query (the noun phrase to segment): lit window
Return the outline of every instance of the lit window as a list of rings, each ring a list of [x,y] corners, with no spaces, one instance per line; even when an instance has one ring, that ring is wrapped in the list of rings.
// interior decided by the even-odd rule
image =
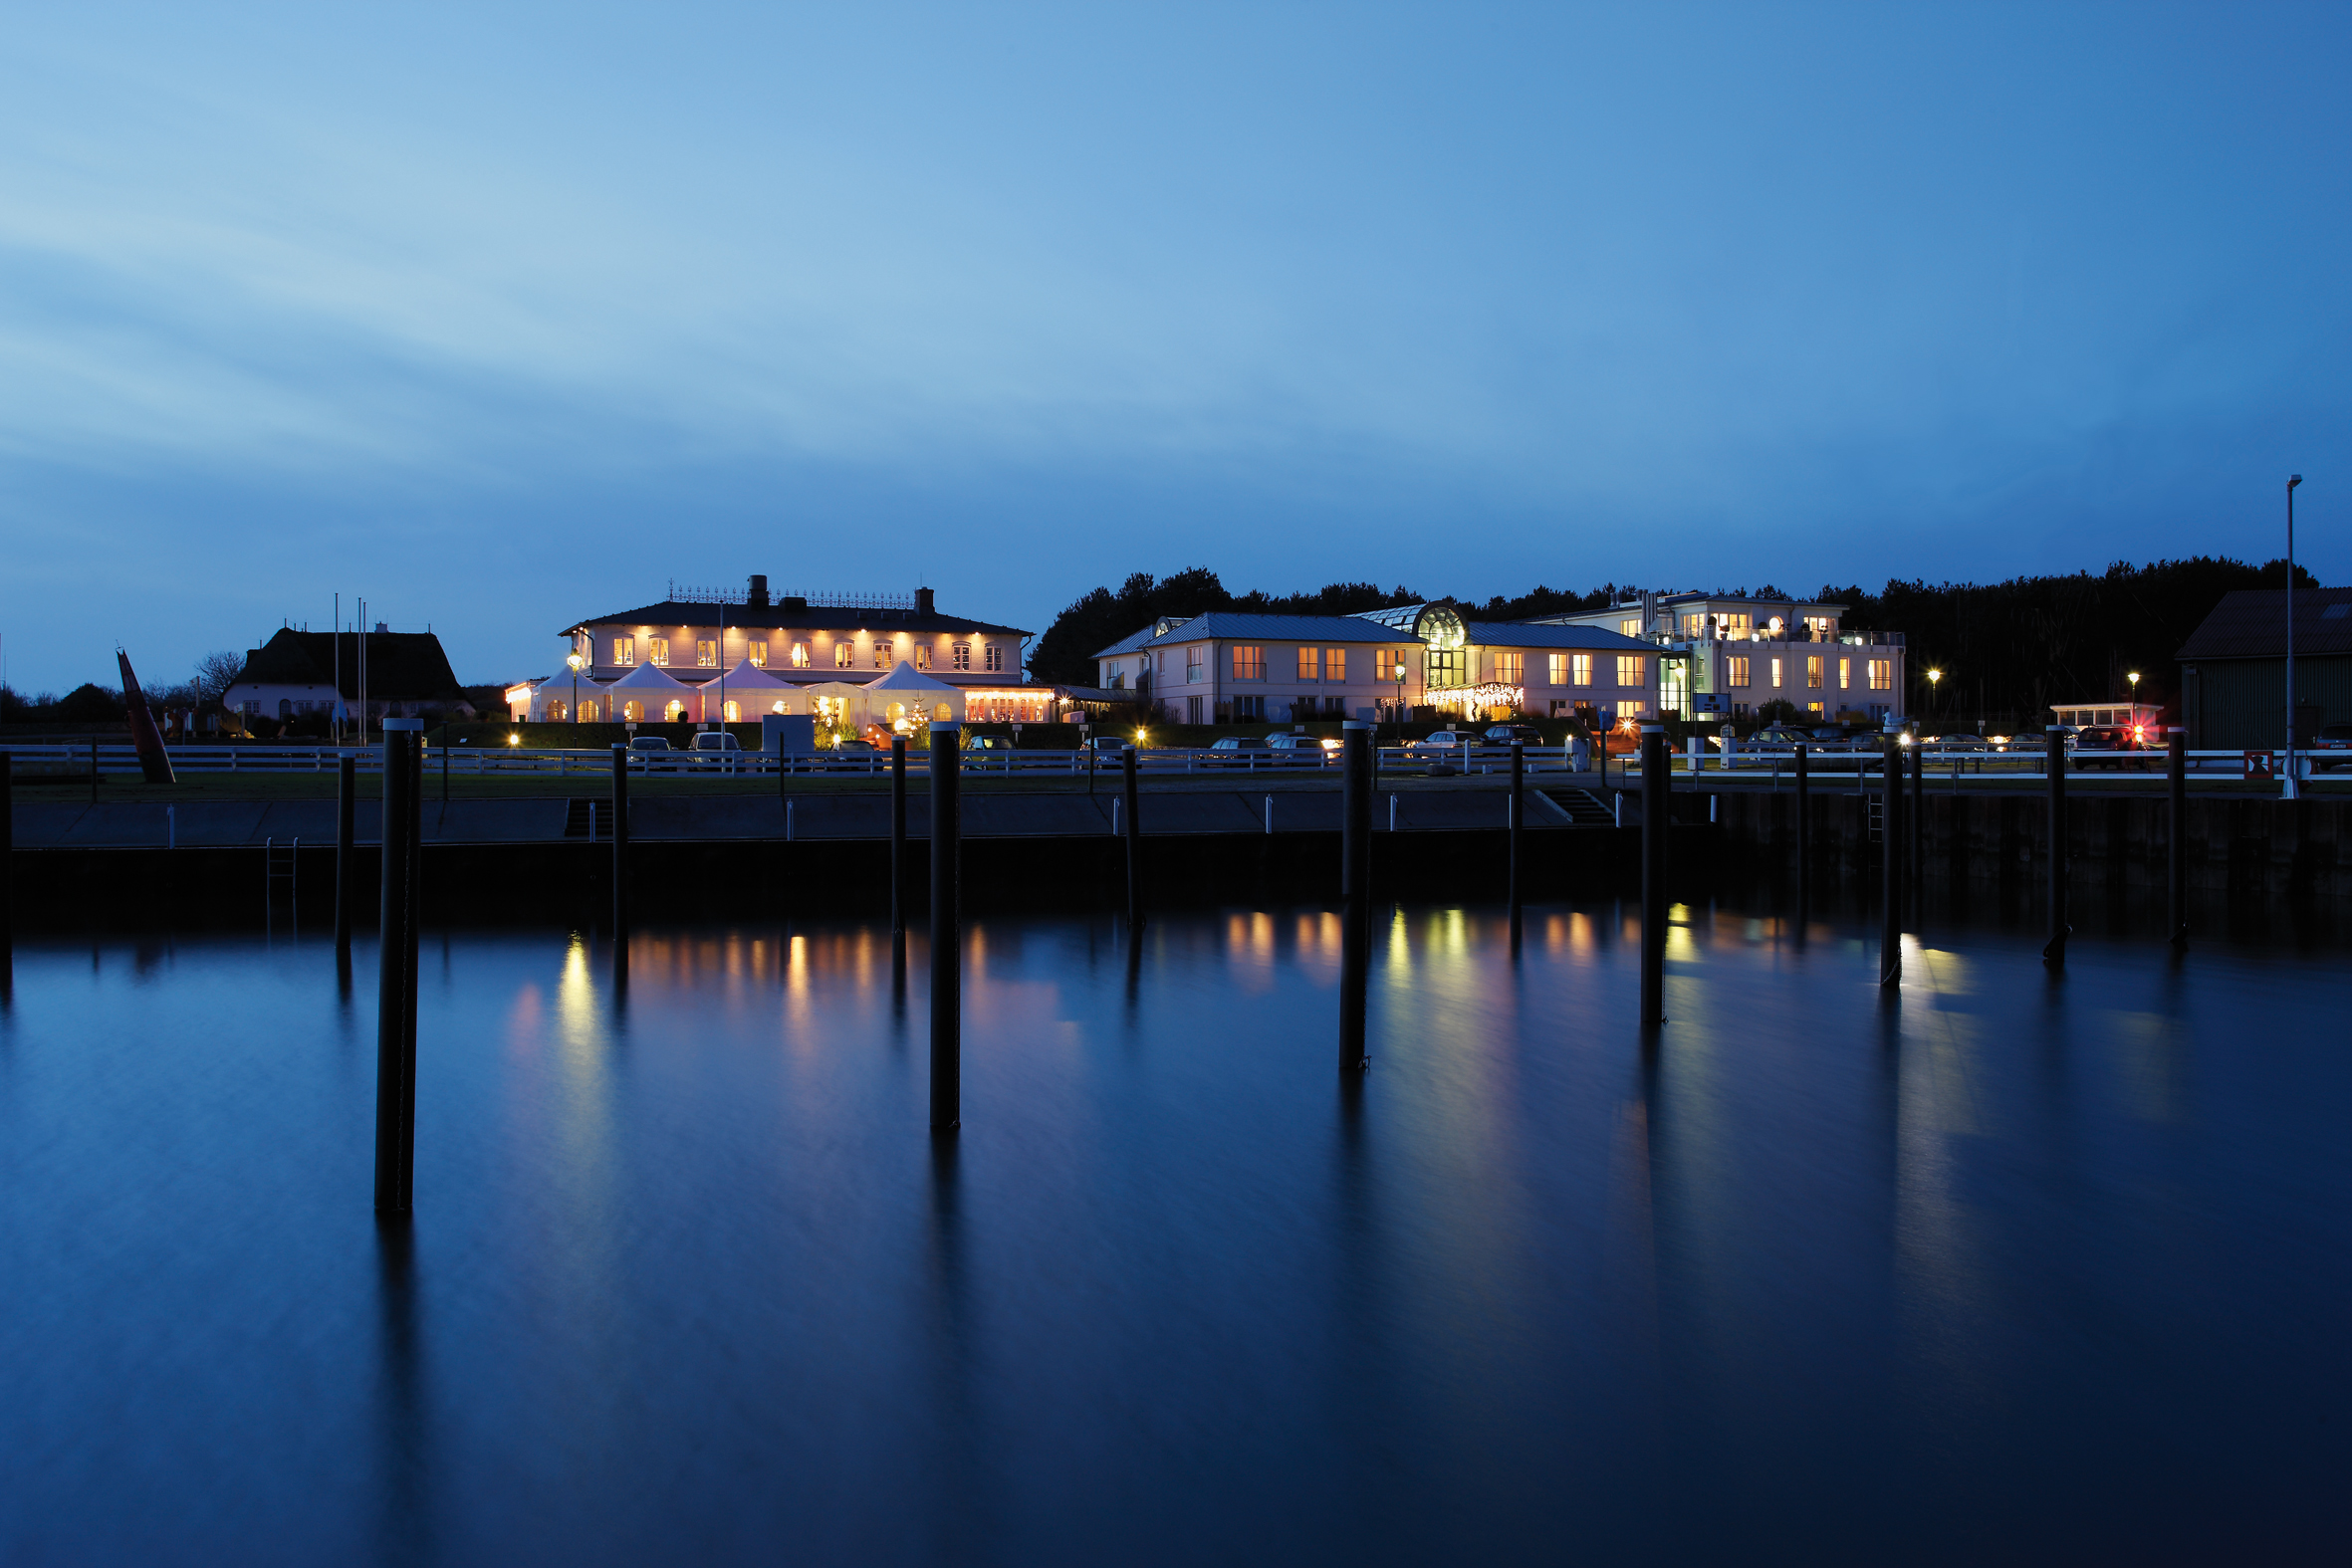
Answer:
[[[1501,684],[1518,685],[1523,680],[1524,655],[1518,651],[1498,652],[1493,655],[1494,667],[1493,681]]]
[[[1868,674],[1870,690],[1891,690],[1893,685],[1892,676],[1892,661],[1888,659],[1870,659],[1868,663]]]
[[[1646,655],[1616,655],[1617,685],[1621,688],[1637,688],[1646,686]]]
[[[1314,682],[1320,680],[1319,657],[1318,650],[1311,647],[1302,647],[1296,650],[1297,664],[1297,678],[1303,682]]]
[[[599,711],[597,703],[592,700],[584,700],[579,704],[578,718],[581,723],[598,723]]]
[[[1003,645],[993,643],[985,645],[985,669],[990,672],[1001,672],[1003,668]]]
[[[874,669],[881,670],[891,668],[890,644],[878,639],[872,644],[872,664]]]
[[[1825,659],[1821,656],[1806,656],[1806,684],[1808,688],[1818,690],[1824,686],[1825,672]]]
[[[951,669],[958,671],[969,671],[971,667],[971,644],[963,642],[958,642],[951,645]]]
[[[847,669],[852,667],[854,655],[853,645],[847,638],[834,642],[834,668]]]
[[[641,702],[630,700],[623,703],[622,708],[623,721],[632,723],[641,722],[643,712]]]
[[[633,637],[616,637],[611,640],[612,655],[611,663],[616,666],[629,666],[635,664],[635,650]]]
[[[666,637],[648,637],[650,663],[657,667],[666,667],[670,664],[669,641]]]
[[[1627,618],[1620,621],[1620,633],[1627,636],[1638,636],[1642,629],[1640,620],[1636,618]]]
[[[1233,678],[1238,681],[1262,681],[1267,678],[1263,647],[1237,645],[1231,649]]]
[[[1811,702],[1807,704],[1807,711],[1816,715],[1821,715],[1824,711],[1824,705],[1819,702]]]
[[[1467,684],[1468,653],[1462,649],[1441,649],[1432,647],[1425,652],[1424,677],[1425,686],[1436,691]]]
[[[810,667],[810,656],[808,643],[796,641],[791,644],[790,663],[793,668],[804,669]]]
[[[716,668],[718,664],[718,643],[712,640],[696,639],[696,666],[700,668]]]
[[[1769,659],[1770,684],[1772,688],[1777,689],[1783,686],[1783,660],[1777,656]]]
[[[932,649],[928,643],[919,643],[914,646],[914,666],[922,672],[931,669]]]
[[[1813,641],[1825,641],[1833,640],[1835,623],[1834,617],[1826,616],[1804,616],[1803,623],[1810,632]]]
[[[1840,690],[1850,689],[1850,669],[1851,659],[1841,656],[1838,660],[1838,677]]]
[[[1204,661],[1204,650],[1199,645],[1186,648],[1186,678],[1188,683],[1199,683],[1205,678]]]
[[[1547,655],[1547,684],[1555,686],[1568,684],[1568,655],[1559,653]]]
[[[1701,636],[1705,629],[1708,618],[1704,611],[1683,613],[1680,618],[1682,636],[1695,638]]]
[[[1346,679],[1347,650],[1343,648],[1327,648],[1323,652],[1324,680],[1332,682],[1340,682]]]
[[[1732,688],[1745,689],[1751,686],[1751,659],[1745,656],[1735,656],[1728,659],[1727,685]]]
[[[1593,656],[1588,653],[1578,653],[1571,656],[1571,684],[1581,687],[1590,687],[1593,683]]]
[[[768,644],[764,641],[748,643],[748,659],[754,667],[765,668],[768,657]]]
[[[1382,682],[1401,682],[1406,679],[1404,654],[1401,650],[1381,649],[1375,653],[1375,680]]]
[[[722,704],[724,721],[732,723],[741,721],[741,703],[731,700]]]
[[[1750,611],[1726,612],[1720,618],[1724,635],[1730,638],[1745,639],[1753,635],[1753,616]]]

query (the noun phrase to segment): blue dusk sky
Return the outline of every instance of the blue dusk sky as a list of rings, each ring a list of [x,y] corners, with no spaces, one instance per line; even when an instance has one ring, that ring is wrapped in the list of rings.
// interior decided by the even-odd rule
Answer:
[[[2287,5],[941,6],[496,5],[9,5],[0,34],[0,650],[20,691],[111,679],[116,642],[155,681],[362,592],[395,628],[435,627],[469,682],[551,672],[570,620],[660,598],[667,582],[902,591],[928,582],[949,610],[1038,629],[1090,585],[1206,563],[1236,589],[1369,579],[1470,596],[1613,581],[1704,587],[2012,575],[2195,553],[2279,554],[2284,475],[2300,470],[2299,557],[2329,583],[2352,577],[2347,437],[2352,7]]]

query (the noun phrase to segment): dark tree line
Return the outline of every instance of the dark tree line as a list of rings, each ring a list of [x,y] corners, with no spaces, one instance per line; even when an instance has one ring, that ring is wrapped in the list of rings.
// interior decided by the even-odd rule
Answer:
[[[2171,703],[2180,685],[2174,653],[2226,592],[2285,583],[2282,560],[2257,567],[2230,558],[2199,557],[2138,565],[2118,560],[2101,573],[2018,577],[1988,584],[1891,580],[1878,593],[1827,584],[1817,597],[1851,606],[1844,618],[1848,627],[1905,632],[1914,688],[1906,697],[1915,715],[2036,723],[2051,703],[2129,696],[2128,672],[2138,670],[2141,699]],[[1422,600],[1403,585],[1387,592],[1368,582],[1334,583],[1309,593],[1232,595],[1210,568],[1196,567],[1162,579],[1136,572],[1115,591],[1100,586],[1069,605],[1040,638],[1029,661],[1033,679],[1083,686],[1095,681],[1093,653],[1163,616],[1188,616],[1216,609],[1294,614],[1346,614]],[[1525,594],[1480,602],[1448,598],[1475,620],[1510,621],[1606,607],[1640,590],[1610,582],[1582,593],[1538,586]],[[1759,590],[1716,588],[1720,596],[1787,597],[1768,584]],[[1933,667],[1947,672],[1931,697],[1926,672]],[[2298,585],[2317,586],[2309,572],[2297,566]]]

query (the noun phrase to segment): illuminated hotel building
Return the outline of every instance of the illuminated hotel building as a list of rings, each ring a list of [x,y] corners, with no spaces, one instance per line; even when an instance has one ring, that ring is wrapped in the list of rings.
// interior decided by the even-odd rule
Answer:
[[[768,713],[811,714],[817,687],[867,686],[903,665],[954,690],[956,717],[980,721],[1042,722],[1052,716],[1052,689],[1023,686],[1024,647],[1029,630],[940,613],[928,586],[907,595],[771,595],[765,575],[752,575],[743,593],[678,589],[658,603],[582,620],[563,631],[566,671],[517,686],[508,695],[517,719],[592,722],[684,720],[754,722]]]
[[[1648,593],[1601,609],[1545,618],[1542,623],[1610,630],[1654,644],[1660,655],[1663,706],[1691,717],[1744,717],[1779,700],[1811,719],[1878,722],[1904,714],[1907,671],[1904,633],[1848,629],[1843,622],[1850,606],[1835,602],[1690,593]]]
[[[1655,643],[1598,627],[1467,621],[1454,606],[1425,603],[1344,616],[1301,616],[1213,611],[1190,618],[1166,618],[1098,651],[1095,657],[1101,688],[1136,691],[1138,701],[1163,722],[1183,724],[1276,723],[1337,718],[1385,720],[1421,712],[1476,722],[1518,714],[1547,717],[1578,713],[1612,720],[1657,714],[1660,649]]]

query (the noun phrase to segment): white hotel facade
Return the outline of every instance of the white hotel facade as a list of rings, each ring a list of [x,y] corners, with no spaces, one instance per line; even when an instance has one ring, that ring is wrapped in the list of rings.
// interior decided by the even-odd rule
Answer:
[[[1850,606],[1837,602],[1685,594],[1645,594],[1602,609],[1546,619],[1545,623],[1606,629],[1647,641],[1660,651],[1662,708],[1696,718],[1751,716],[1771,701],[1784,701],[1807,720],[1879,723],[1907,714],[1907,648],[1903,633],[1852,629],[1844,624]]]
[[[1482,722],[1514,713],[1565,717],[1579,712],[1602,723],[1658,714],[1661,649],[1657,643],[1597,625],[1469,622],[1452,606],[1426,603],[1347,616],[1291,616],[1222,611],[1162,620],[1096,652],[1099,687],[1134,692],[1148,711],[1165,723],[1279,723],[1335,718],[1388,721],[1419,707]]]

